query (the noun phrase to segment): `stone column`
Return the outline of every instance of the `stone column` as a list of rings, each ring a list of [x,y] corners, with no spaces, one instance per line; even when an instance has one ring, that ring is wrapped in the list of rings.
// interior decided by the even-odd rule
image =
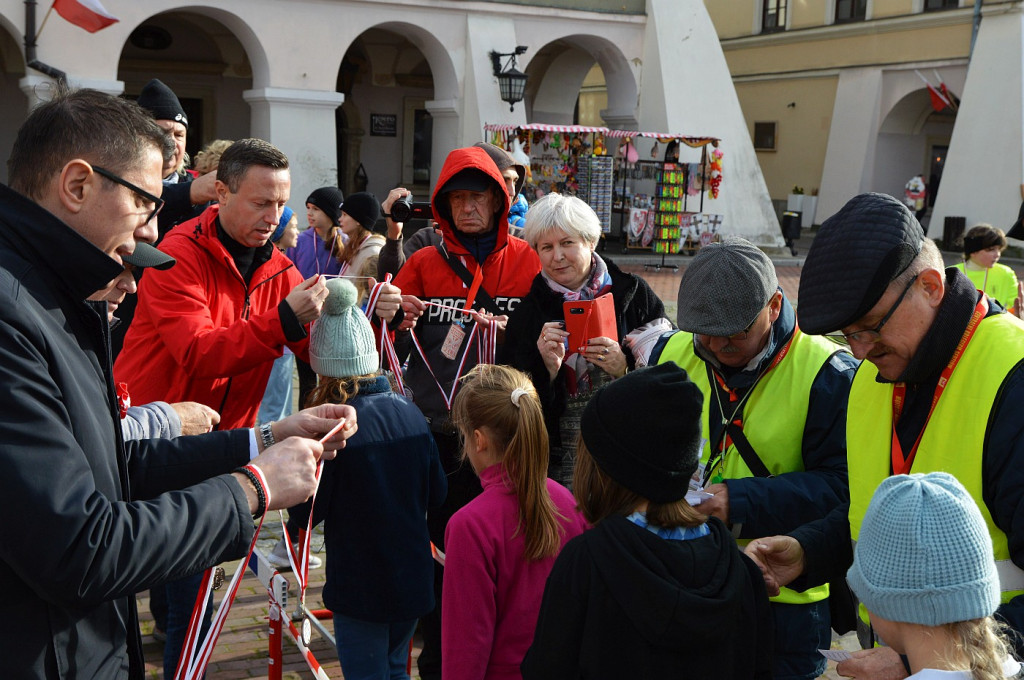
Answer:
[[[267,87],[243,91],[243,97],[251,106],[251,135],[271,142],[288,156],[291,167],[292,186],[290,204],[297,211],[311,191],[322,186],[337,185],[336,123],[335,110],[344,100],[344,94],[328,91]]]
[[[429,100],[425,105],[432,118],[433,134],[431,152],[431,188],[435,187],[445,159],[450,151],[456,148],[474,143],[479,140],[468,140],[460,144],[459,133],[459,112],[457,108],[458,102],[454,100]]]

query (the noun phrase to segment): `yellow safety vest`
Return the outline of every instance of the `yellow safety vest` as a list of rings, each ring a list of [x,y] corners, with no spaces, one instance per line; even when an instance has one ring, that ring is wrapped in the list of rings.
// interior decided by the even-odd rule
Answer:
[[[950,378],[921,438],[912,466],[912,473],[943,471],[954,475],[965,487],[977,504],[989,529],[1004,603],[1024,592],[1024,572],[1011,561],[1005,533],[996,526],[983,499],[983,447],[988,423],[999,390],[1006,377],[1024,357],[1024,323],[1008,314],[997,314],[982,320]],[[855,375],[847,412],[847,448],[850,495],[849,521],[852,541],[856,542],[866,509],[877,487],[891,472],[892,405],[893,383],[876,383],[877,368],[865,360]],[[862,621],[868,623],[863,604],[860,612]]]
[[[953,265],[969,278],[976,288],[998,302],[1007,309],[1013,308],[1017,295],[1017,280],[1015,272],[1008,266],[998,263],[988,270],[967,269],[965,262]]]
[[[755,385],[743,407],[743,432],[768,470],[774,475],[803,470],[802,445],[811,387],[821,368],[840,347],[826,338],[806,335],[796,330],[787,356]],[[705,361],[695,353],[692,333],[678,331],[668,340],[659,358],[659,363],[672,361],[684,369],[703,394],[702,423],[703,433],[710,433],[710,404],[715,397]],[[789,604],[805,604],[820,601],[828,597],[829,589],[827,584],[800,592],[785,588],[771,601]],[[753,476],[736,447],[730,444],[723,456],[721,474],[724,479],[739,479]],[[701,457],[702,464],[707,465],[711,457],[711,443],[706,440]],[[747,539],[738,541],[741,546],[750,543]],[[723,404],[724,410],[729,411],[731,405]]]

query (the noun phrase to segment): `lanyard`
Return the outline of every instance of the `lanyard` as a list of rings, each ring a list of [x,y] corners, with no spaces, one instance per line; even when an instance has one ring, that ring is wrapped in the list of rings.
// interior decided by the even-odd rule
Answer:
[[[478,262],[466,299],[465,312],[470,312],[473,308],[473,303],[482,283],[483,276],[482,267]]]
[[[782,361],[788,354],[799,330],[795,328],[793,334],[785,345],[776,355],[771,362],[760,374],[756,376],[753,383],[742,397],[735,391],[727,386],[720,374],[709,366],[709,371],[714,377],[718,387],[712,386],[719,407],[723,428],[722,435],[718,443],[714,447],[714,455],[707,466],[704,475],[704,486],[709,482],[716,483],[722,481],[719,470],[724,462],[725,453],[732,444],[731,438],[727,434],[727,427],[730,422],[734,421],[748,398],[762,379]],[[719,395],[720,390],[729,395],[729,403],[737,403],[731,415],[727,417]],[[742,422],[737,420],[736,425],[742,428]]]
[[[951,376],[981,321],[988,312],[987,298],[982,294],[977,304],[968,325],[949,362],[940,375],[925,422],[908,455],[904,455],[896,430],[896,426],[903,410],[906,394],[906,384],[902,382],[895,383],[892,398],[892,421],[891,466],[894,474],[906,474],[910,472],[921,440],[939,400],[945,389]]]

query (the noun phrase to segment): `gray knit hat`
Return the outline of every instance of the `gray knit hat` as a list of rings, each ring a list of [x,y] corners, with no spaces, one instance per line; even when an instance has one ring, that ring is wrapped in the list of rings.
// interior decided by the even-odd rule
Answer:
[[[767,305],[778,288],[778,280],[773,263],[760,249],[750,242],[739,237],[727,237],[718,242],[702,247],[686,269],[680,283],[677,310],[677,324],[680,329],[693,333],[719,337],[729,336],[746,330]]]
[[[993,557],[993,547],[986,524],[974,500],[956,478],[942,471],[928,474],[898,475],[885,479],[875,492],[864,517],[855,550],[854,562],[847,575],[850,586],[869,611],[891,621],[914,623],[931,626],[986,617],[993,614],[1000,603],[1000,587]]]
[[[329,294],[323,305],[321,316],[313,325],[309,345],[310,365],[319,376],[342,378],[374,374],[379,367],[379,358],[375,346],[374,333],[365,315],[357,306],[358,294],[352,283],[345,279],[335,278],[326,282]]]

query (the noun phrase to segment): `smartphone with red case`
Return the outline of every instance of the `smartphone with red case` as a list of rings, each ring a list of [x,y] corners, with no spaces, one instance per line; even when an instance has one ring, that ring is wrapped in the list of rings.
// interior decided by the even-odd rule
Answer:
[[[613,297],[611,293],[607,293],[592,300],[568,301],[563,303],[565,329],[569,334],[568,343],[568,352],[583,352],[589,340],[599,337],[607,337],[618,342]]]

